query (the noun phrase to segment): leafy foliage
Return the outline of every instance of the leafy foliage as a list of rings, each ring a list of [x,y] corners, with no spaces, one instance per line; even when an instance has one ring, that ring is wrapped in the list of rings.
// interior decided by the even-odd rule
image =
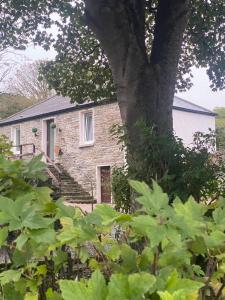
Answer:
[[[20,95],[22,97],[30,99],[31,104],[37,103],[38,101],[43,100],[51,96],[53,96],[54,92],[48,89],[48,85],[46,81],[40,78],[39,73],[39,69],[43,61],[36,61],[31,63],[26,63],[22,65],[16,69],[14,75],[8,79],[6,89],[12,93],[16,95]]]
[[[225,108],[223,107],[218,107],[214,109],[215,113],[217,113],[216,120],[216,124],[217,142],[217,146],[219,150],[223,151],[225,148]]]
[[[57,53],[55,62],[49,62],[43,68],[43,75],[48,81],[51,87],[64,95],[68,95],[74,100],[80,102],[85,100],[89,97],[94,100],[113,96],[114,92],[111,73],[106,55],[102,50],[97,39],[88,27],[88,17],[85,13],[85,1],[76,1],[72,3],[68,1],[51,0],[47,1],[34,0],[29,2],[12,0],[4,0],[1,6],[0,17],[0,49],[11,47],[24,49],[30,41],[42,45],[46,50],[53,46]],[[211,1],[191,0],[189,6],[189,21],[184,37],[177,78],[177,89],[184,90],[191,86],[191,66],[206,67],[211,82],[213,90],[224,88],[225,65],[223,52],[224,44],[224,31],[225,21],[224,13],[225,5],[223,0]],[[154,30],[159,0],[150,1],[146,0],[144,4],[145,16],[145,29],[144,38],[147,55],[150,57],[153,42],[156,36]],[[47,30],[53,26],[57,29],[57,36],[53,36],[52,32]]]
[[[64,205],[61,200],[53,202],[50,196],[51,191],[47,188],[31,186],[24,179],[29,173],[34,178],[40,177],[40,170],[44,166],[38,159],[30,163],[1,160],[0,167],[1,188],[8,177],[12,183],[0,195],[0,218],[1,222],[0,237],[0,242],[6,256],[0,267],[0,299],[9,300],[13,299],[84,300],[138,299],[187,300],[223,299],[224,276],[225,222],[225,205],[224,200],[218,201],[214,207],[208,207],[203,204],[199,204],[191,198],[184,204],[178,199],[170,206],[168,197],[154,181],[151,190],[146,184],[136,181],[129,182],[138,195],[137,199],[141,208],[133,214],[126,214],[118,212],[108,205],[98,205],[91,214],[85,215],[78,209]]]
[[[128,174],[126,171],[125,167],[114,167],[112,171],[112,188],[113,198],[115,205],[115,209],[118,210],[122,209],[122,211],[128,212],[130,208],[130,204],[131,194],[130,187],[128,181]]]
[[[136,160],[131,154],[133,145],[130,141],[123,126],[119,126],[115,125],[112,129],[112,134],[117,137],[119,143],[126,147],[128,166],[125,166],[124,171],[119,170],[119,174],[115,173],[115,179],[113,179],[113,189],[115,192],[115,200],[121,209],[123,205],[127,208],[131,204],[124,195],[128,185],[124,183],[131,178],[147,182],[150,186],[153,178],[156,180],[170,196],[171,202],[177,195],[184,201],[191,195],[198,201],[201,199],[208,200],[214,200],[221,196],[225,196],[224,183],[224,177],[225,167],[222,155],[215,153],[216,134],[212,131],[207,134],[196,132],[192,146],[188,147],[184,146],[181,139],[173,136],[158,136],[154,129],[149,127],[142,123],[139,124],[141,134],[142,142],[138,149],[138,164],[136,164]],[[120,187],[120,181],[122,178],[123,189]],[[126,176],[119,179],[125,171]]]
[[[22,96],[9,94],[10,93],[0,93],[0,105],[1,109],[0,114],[0,118],[5,118],[27,107],[35,103],[32,100]]]
[[[1,135],[0,138],[0,155],[7,156],[11,155],[12,154],[11,149],[12,145],[8,139],[5,135]]]

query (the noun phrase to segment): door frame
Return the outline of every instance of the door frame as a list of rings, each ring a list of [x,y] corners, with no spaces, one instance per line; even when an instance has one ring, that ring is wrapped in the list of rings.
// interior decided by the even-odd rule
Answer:
[[[43,152],[47,155],[47,121],[52,120],[53,120],[55,124],[56,122],[56,118],[55,116],[51,117],[42,119],[42,139],[41,148]],[[56,129],[54,132],[54,144],[56,144]],[[43,160],[46,162],[46,158],[44,156]],[[55,152],[54,154],[54,160],[55,158]]]
[[[112,177],[112,167],[110,163],[106,163],[98,165],[96,167],[96,193],[97,203],[102,203],[101,198],[101,170],[100,172],[102,166],[103,167],[110,167],[110,174]],[[112,189],[111,192],[111,202],[108,203],[111,204],[113,203],[112,194]]]
[[[14,147],[16,136],[16,131],[15,133],[16,129],[18,129],[19,127],[20,133],[20,143],[21,145],[21,128],[20,124],[16,125],[13,125],[11,128],[11,141],[13,145],[12,150],[13,153],[16,154],[20,154],[20,149],[16,149],[16,147]],[[19,147],[20,145],[15,145]]]

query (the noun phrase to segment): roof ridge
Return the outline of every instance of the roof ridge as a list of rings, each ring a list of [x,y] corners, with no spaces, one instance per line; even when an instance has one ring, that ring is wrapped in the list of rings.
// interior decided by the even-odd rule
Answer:
[[[11,115],[5,118],[0,120],[0,122],[4,121],[8,121],[6,120],[22,113],[27,110],[43,103],[46,102],[51,99],[57,96],[57,94],[52,95],[54,96],[49,96],[49,97],[43,100],[39,101],[38,102],[31,105]]]
[[[202,106],[196,104],[192,102],[185,99],[181,98],[177,96],[173,96],[175,97],[182,101],[186,102],[187,103],[195,106],[206,111],[213,113],[213,111]]]

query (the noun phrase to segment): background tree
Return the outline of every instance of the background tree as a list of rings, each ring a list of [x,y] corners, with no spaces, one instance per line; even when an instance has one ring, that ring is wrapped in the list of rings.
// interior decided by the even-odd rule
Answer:
[[[5,118],[27,107],[32,105],[34,102],[30,99],[27,98],[23,96],[17,95],[13,95],[9,93],[3,93],[5,92],[1,93],[0,94],[0,119],[3,118]]]
[[[53,95],[53,91],[49,89],[49,87],[46,81],[42,78],[40,79],[39,73],[39,69],[41,62],[38,61],[34,62],[26,63],[18,68],[11,78],[10,77],[7,83],[7,88],[10,93],[28,98],[34,103],[38,101],[42,100],[52,95]]]
[[[0,50],[0,91],[4,89],[3,86],[7,77],[15,66],[17,64],[15,60],[10,55],[11,53],[12,52],[6,49],[4,50]]]
[[[143,120],[148,126],[154,126],[160,135],[172,133],[172,106],[176,83],[180,90],[190,87],[191,66],[205,67],[211,81],[211,86],[214,90],[224,88],[225,68],[224,53],[225,35],[225,0],[208,1],[196,0],[110,0],[106,1],[88,0],[72,2],[55,0],[28,1],[4,0],[1,5],[0,16],[0,33],[1,47],[26,47],[30,41],[41,45],[46,49],[53,45],[58,54],[55,62],[48,63],[44,69],[47,79],[56,90],[64,95],[69,95],[74,100],[82,102],[89,96],[93,101],[116,94],[122,118],[131,140],[136,146],[135,153],[141,142],[140,133],[135,125],[137,121]],[[56,38],[46,29],[55,24],[58,29]],[[52,18],[53,14],[58,18]]]
[[[216,119],[216,123],[217,141],[217,146],[219,150],[225,150],[225,107],[217,107],[214,110],[216,114],[217,113]]]

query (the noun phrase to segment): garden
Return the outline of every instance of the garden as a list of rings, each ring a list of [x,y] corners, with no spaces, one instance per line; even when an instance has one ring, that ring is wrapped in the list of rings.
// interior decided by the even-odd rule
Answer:
[[[1,145],[0,170],[0,234],[1,258],[0,265],[0,300],[109,300],[113,299],[124,300],[150,299],[167,300],[224,300],[225,271],[225,198],[220,196],[214,202],[197,201],[191,196],[182,200],[177,196],[171,199],[154,180],[150,185],[140,181],[128,180],[131,192],[137,205],[133,212],[111,207],[106,204],[98,205],[91,214],[86,214],[79,209],[65,205],[61,199],[54,201],[51,196],[52,191],[46,186],[45,165],[38,156],[29,161],[7,159],[9,149],[7,142],[3,139]]]

